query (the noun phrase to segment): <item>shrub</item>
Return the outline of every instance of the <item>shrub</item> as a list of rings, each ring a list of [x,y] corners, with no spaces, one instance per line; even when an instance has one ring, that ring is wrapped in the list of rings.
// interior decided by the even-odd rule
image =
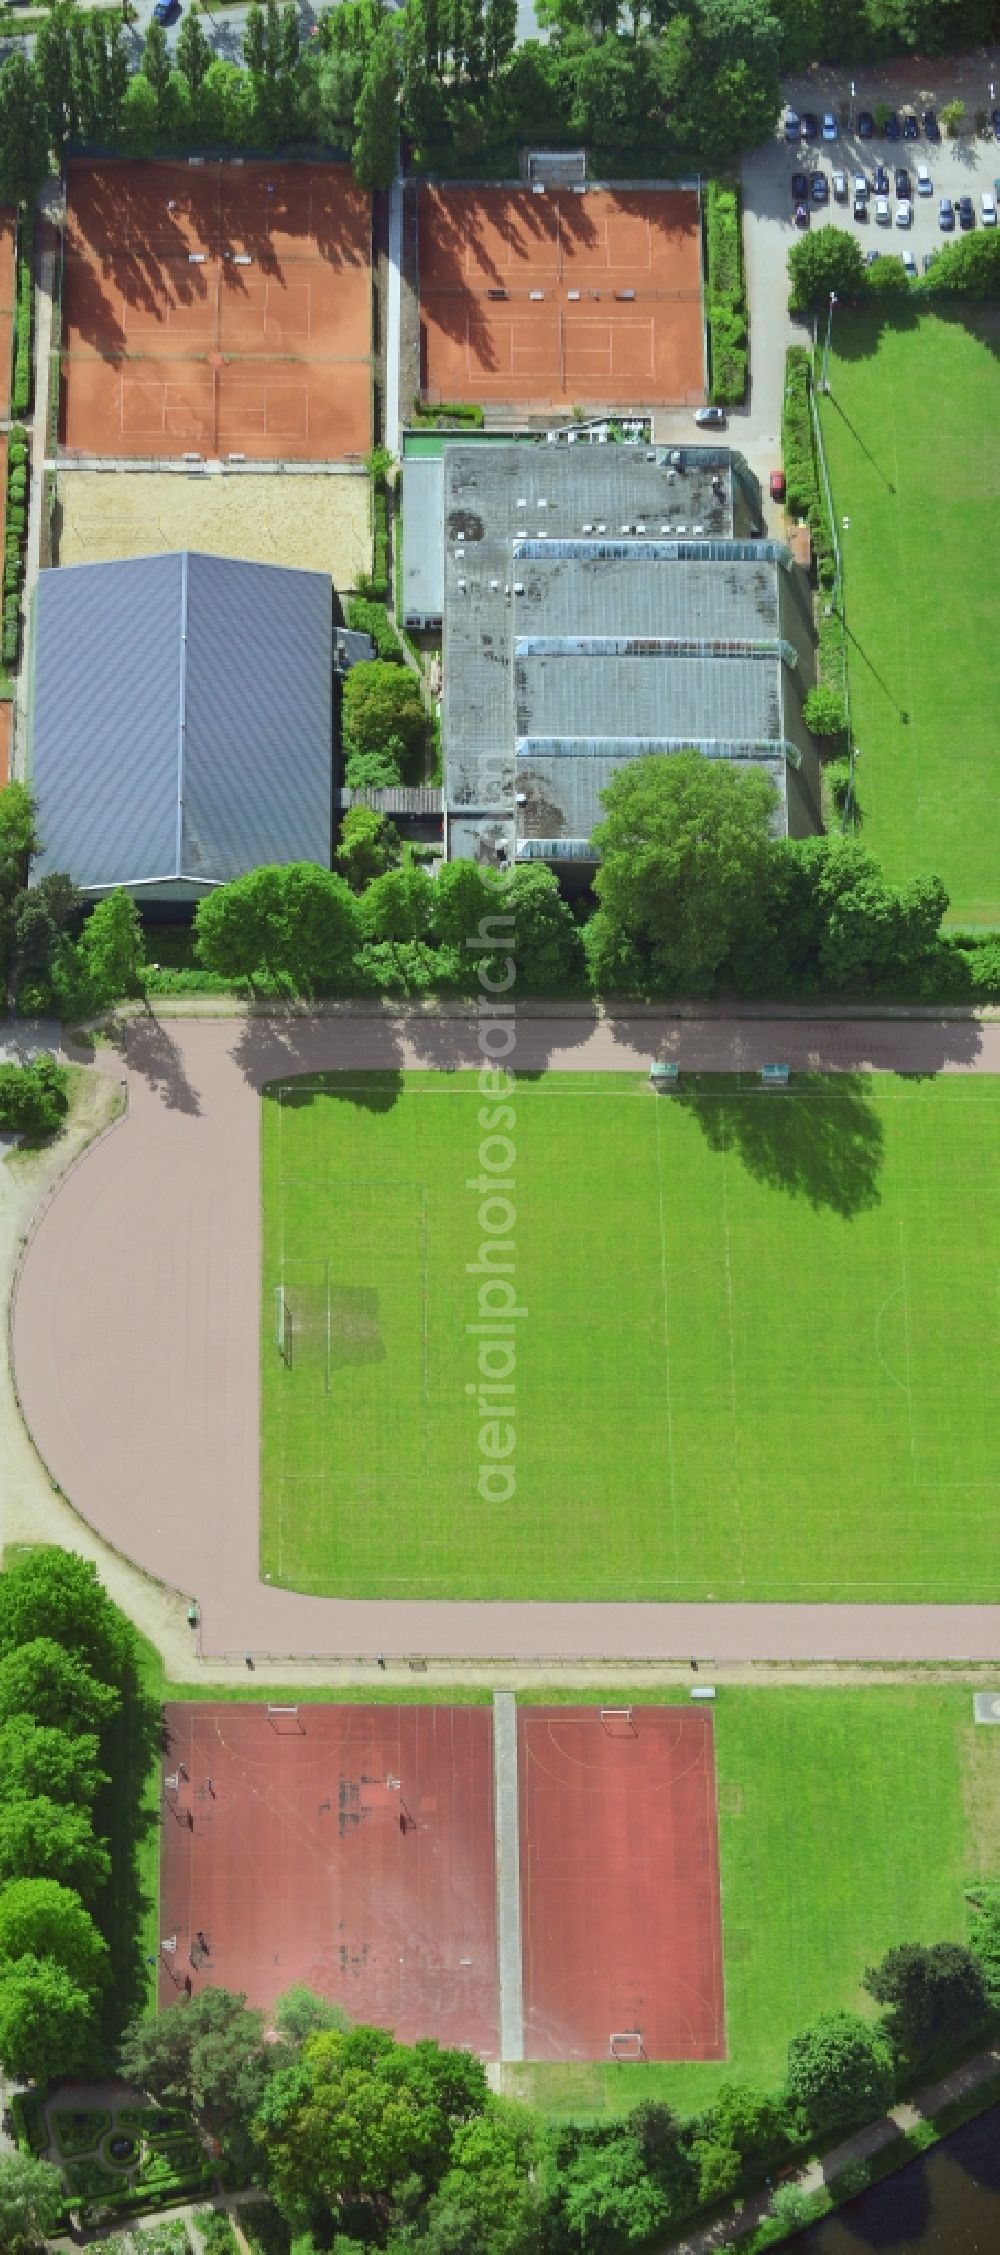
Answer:
[[[238,2246],[229,2217],[218,2210],[198,2217],[198,2228],[206,2255],[238,2255]]]
[[[349,601],[347,608],[347,625],[350,630],[367,634],[374,644],[377,657],[388,662],[403,663],[403,652],[396,629],[383,604],[370,598],[356,597]]]
[[[106,2110],[84,2111],[57,2110],[52,2113],[52,2126],[58,2151],[66,2157],[88,2153],[99,2145],[101,2138],[111,2127],[111,2116]]]
[[[747,329],[743,274],[739,196],[735,186],[713,180],[707,185],[705,205],[707,289],[711,398],[717,404],[738,404],[745,397],[747,376]]]
[[[827,685],[821,684],[809,692],[803,704],[803,718],[812,734],[822,737],[832,737],[842,733],[846,724],[846,711],[843,697]]]
[[[484,428],[485,416],[483,406],[466,402],[432,405],[421,401],[418,396],[413,403],[414,419],[419,422],[429,422],[437,426],[452,422],[464,423],[475,428]]]
[[[345,769],[346,788],[354,790],[376,790],[398,787],[401,781],[399,758],[388,747],[382,752],[353,753],[347,759]]]
[[[400,744],[404,758],[413,760],[423,745],[426,722],[419,686],[408,670],[379,660],[356,665],[347,676],[343,697],[343,741],[345,754],[388,752],[391,742]]]
[[[34,2090],[12,2092],[9,2102],[14,2125],[15,2139],[20,2150],[33,2154],[44,2153],[49,2143],[44,2106],[40,2095]]]

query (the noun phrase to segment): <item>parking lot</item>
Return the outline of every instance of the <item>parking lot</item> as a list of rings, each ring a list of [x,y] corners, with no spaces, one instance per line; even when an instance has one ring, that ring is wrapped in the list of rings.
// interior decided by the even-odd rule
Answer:
[[[780,129],[782,136],[779,170],[784,169],[788,203],[786,224],[795,232],[798,213],[810,227],[832,223],[857,234],[867,254],[903,256],[908,251],[918,271],[931,253],[961,229],[957,207],[961,197],[971,199],[974,226],[994,223],[988,215],[996,209],[995,179],[1000,177],[1000,141],[969,133],[954,141],[927,131],[924,111],[905,107],[896,112],[898,138],[875,128],[869,135],[858,130],[861,107],[820,112],[786,110]],[[949,232],[940,226],[940,203],[946,196],[952,204],[953,226]],[[907,138],[902,128],[911,117],[920,129]],[[817,136],[807,138],[800,128],[814,121]],[[800,129],[796,140],[789,138],[797,118]],[[985,222],[982,197],[988,198]]]

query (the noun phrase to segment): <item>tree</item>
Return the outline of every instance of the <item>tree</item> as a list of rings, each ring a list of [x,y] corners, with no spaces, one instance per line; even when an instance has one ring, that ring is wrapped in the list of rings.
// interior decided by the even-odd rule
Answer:
[[[52,1878],[29,1878],[14,1879],[0,1890],[0,1968],[4,1969],[27,1957],[52,1960],[95,2004],[108,1979],[108,1947],[76,1892]]]
[[[348,2026],[347,2016],[340,2006],[316,1994],[305,1984],[295,1984],[279,1997],[273,2009],[274,2024],[280,2035],[298,2049],[310,2035],[331,2030],[342,2031]]]
[[[618,773],[602,796],[607,815],[593,835],[603,861],[594,883],[605,920],[604,936],[633,948],[651,992],[706,994],[741,930],[751,924],[766,882],[772,847],[769,825],[775,802],[773,787],[763,774],[693,752],[638,758]]]
[[[397,788],[402,780],[403,747],[399,738],[388,738],[382,751],[349,753],[345,763],[344,779],[346,788],[353,790],[377,790]]]
[[[79,943],[80,962],[95,1008],[102,1009],[124,996],[133,995],[140,990],[144,956],[144,943],[140,916],[134,900],[123,889],[117,888],[101,899],[90,912]]]
[[[141,70],[156,93],[158,110],[170,78],[171,63],[164,26],[151,18],[146,30],[142,53]]]
[[[206,2129],[226,2143],[230,2151],[241,2148],[246,2126],[259,2103],[273,2060],[286,2056],[266,2043],[264,2013],[247,2007],[245,1995],[209,1986],[185,2003],[177,2004],[162,2013],[148,2012],[126,2030],[120,2049],[121,2073],[162,2104],[176,2106],[193,2114]]]
[[[500,936],[507,926],[483,928],[484,919],[503,913],[494,882],[473,861],[458,860],[443,864],[435,880],[433,908],[433,933],[439,944],[467,951],[470,968],[474,970],[479,955],[469,943],[485,940],[487,947],[496,947]]]
[[[790,282],[789,303],[793,310],[811,306],[827,306],[831,294],[844,298],[859,297],[867,292],[868,274],[861,245],[857,236],[835,226],[826,226],[813,231],[804,232],[789,249],[787,261]]]
[[[832,737],[842,733],[846,724],[846,710],[843,696],[824,684],[819,684],[809,691],[803,703],[803,717],[812,734],[822,737]]]
[[[508,963],[513,963],[514,975],[510,989],[525,993],[555,993],[583,978],[583,954],[579,931],[554,873],[540,864],[518,865],[496,884],[496,910],[512,919],[509,943],[502,940],[491,962],[483,964],[488,976],[500,983],[508,977]]]
[[[39,1638],[50,1638],[63,1648],[60,1660],[72,1654],[104,1684],[120,1688],[134,1682],[136,1645],[131,1627],[102,1589],[94,1564],[74,1553],[48,1547],[32,1549],[0,1578],[0,1656],[11,1655],[17,1647]]]
[[[402,2046],[383,2030],[360,2026],[343,2033],[323,2033],[307,2040],[299,2064],[278,2072],[267,2084],[255,2130],[267,2154],[270,2181],[281,2203],[291,2215],[311,2212],[319,2200],[335,2219],[367,2215],[373,2227],[393,2215],[397,2191],[410,2179],[413,2198],[436,2189],[448,2168],[457,2127],[487,2110],[488,2092],[484,2069],[470,2054],[442,2050],[433,2042]]]
[[[819,2133],[845,2125],[874,2119],[882,2114],[891,2097],[893,2084],[891,2054],[880,2032],[858,2016],[843,2011],[822,2016],[789,2043],[787,2085],[790,2103],[803,2114],[810,2129]]]
[[[362,896],[359,905],[359,924],[363,940],[400,942],[426,939],[431,929],[434,885],[423,869],[410,866],[389,871],[373,879]]]
[[[187,80],[193,98],[197,97],[212,62],[212,49],[202,27],[199,13],[193,6],[184,16],[177,38],[175,51],[177,64]]]
[[[64,2196],[60,2169],[51,2164],[18,2152],[0,2159],[0,2243],[8,2255],[26,2255],[47,2237],[58,2230],[62,2215]]]
[[[599,2255],[610,2255],[621,2246],[640,2245],[664,2230],[671,2212],[669,2199],[654,2175],[646,2168],[635,2137],[621,2124],[582,2139],[560,2172],[559,2203],[571,2243]]]
[[[74,1890],[85,1904],[91,1904],[98,1889],[110,1876],[110,1857],[106,1846],[96,1838],[89,1815],[80,1807],[64,1806],[41,1794],[33,1799],[21,1798],[0,1801],[0,1884],[16,1879],[53,1878]]]
[[[400,850],[399,834],[392,823],[372,808],[356,806],[349,809],[342,818],[340,839],[335,858],[352,891],[359,894],[373,878],[383,874],[398,861]]]
[[[77,124],[70,26],[72,7],[69,0],[58,0],[40,24],[35,37],[35,70],[45,108],[48,137],[51,146],[61,158],[68,140],[73,137]]]
[[[246,11],[243,42],[243,60],[252,77],[263,79],[266,59],[266,32],[264,11],[257,0],[252,0]]]
[[[419,2244],[427,2255],[465,2255],[465,2250],[476,2249],[478,2255],[538,2255],[542,2245],[541,2195],[537,2176],[544,2143],[541,2124],[526,2106],[493,2099],[481,2115],[455,2129],[449,2167],[429,2204]]]
[[[344,879],[313,864],[292,864],[253,871],[200,902],[195,917],[196,951],[206,967],[228,978],[244,978],[298,994],[338,992],[348,985],[359,935],[355,901]]]
[[[12,915],[11,984],[17,997],[49,985],[63,938],[79,925],[85,912],[85,898],[69,877],[61,873],[50,873],[14,897]]]
[[[487,75],[494,81],[514,56],[517,40],[517,0],[486,0],[485,17],[485,56]]]
[[[153,155],[158,141],[158,104],[156,91],[149,78],[140,70],[131,77],[124,99],[122,121],[122,141],[127,154],[135,158],[147,158]]]
[[[0,1662],[0,1724],[8,1724],[18,1718],[30,1717],[42,1728],[78,1733],[95,1738],[121,1704],[117,1689],[99,1680],[89,1667],[52,1638],[37,1637],[9,1646]]]
[[[395,172],[398,146],[398,101],[399,71],[396,34],[391,17],[385,17],[376,30],[364,69],[355,111],[355,137],[352,150],[352,166],[357,185],[367,189],[386,188],[391,182]]]
[[[0,1773],[5,1797],[13,1800],[49,1796],[57,1802],[90,1808],[98,1791],[110,1782],[99,1766],[99,1745],[96,1733],[56,1727],[38,1722],[30,1712],[12,1712],[0,1725]]]
[[[11,204],[31,200],[47,174],[49,162],[49,134],[45,98],[34,65],[18,48],[0,67],[0,203]]]
[[[950,2049],[967,2038],[982,2025],[988,2010],[988,1999],[982,1969],[969,1949],[951,1941],[935,1945],[905,1944],[891,1948],[878,1966],[866,1969],[862,1985],[875,2001],[888,2008],[883,2020],[898,2055],[911,2066],[931,2051]]]
[[[35,1139],[41,1139],[54,1133],[68,1111],[67,1079],[66,1070],[48,1056],[41,1056],[28,1066],[0,1065],[0,1128]]]
[[[58,2077],[75,2074],[95,2063],[94,2002],[89,1990],[47,1956],[29,1952],[16,1959],[3,1961],[0,1967],[0,2058],[9,2075],[36,2081],[41,2087]]]
[[[940,248],[918,286],[922,293],[929,296],[952,295],[982,302],[1000,297],[1000,235],[991,230],[966,234]]]
[[[364,661],[351,668],[344,683],[342,732],[345,752],[349,755],[382,753],[390,740],[402,744],[407,761],[415,760],[424,740],[426,719],[418,683],[408,669],[386,661]]]
[[[200,128],[206,138],[212,140],[225,140],[236,146],[244,145],[249,138],[252,126],[252,82],[247,72],[240,69],[238,65],[222,58],[215,58],[209,66],[201,87],[197,106]]]
[[[959,98],[942,105],[939,115],[940,122],[945,128],[948,139],[954,139],[959,137],[963,129],[965,117],[965,102]]]
[[[39,849],[35,802],[27,787],[19,783],[11,783],[0,789],[0,967],[5,988],[9,985],[13,956],[17,908],[27,889],[32,859]]]
[[[968,1890],[970,1948],[982,1974],[991,2008],[996,2011],[1000,2005],[1000,1880],[983,1880],[971,1885]]]

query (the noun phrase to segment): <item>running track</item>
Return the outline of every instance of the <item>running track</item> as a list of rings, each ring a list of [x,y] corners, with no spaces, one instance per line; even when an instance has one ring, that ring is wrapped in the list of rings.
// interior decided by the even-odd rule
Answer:
[[[1000,1607],[443,1603],[320,1600],[260,1584],[257,1570],[259,1229],[257,1092],[267,1080],[318,1070],[479,1064],[472,1017],[350,1013],[265,1019],[133,1018],[127,1029],[128,1113],[71,1171],[41,1219],[25,1257],[13,1313],[14,1366],[24,1414],[48,1471],[97,1532],[154,1576],[200,1601],[204,1652],[283,1657],[575,1658],[620,1660],[700,1654],[713,1659],[1000,1659]],[[566,1015],[518,1015],[513,1062],[525,1069],[641,1069],[653,1055],[678,1057],[689,1069],[753,1069],[775,1057],[816,1070],[1000,1071],[1000,1023],[959,1020],[864,1020]],[[122,1060],[108,1051],[100,1064],[118,1076]]]

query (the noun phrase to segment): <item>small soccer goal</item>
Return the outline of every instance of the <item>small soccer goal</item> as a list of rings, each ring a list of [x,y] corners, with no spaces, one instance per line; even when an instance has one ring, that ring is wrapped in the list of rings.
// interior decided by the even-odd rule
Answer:
[[[305,1728],[298,1705],[283,1705],[267,1704],[267,1723],[276,1735],[305,1735]]]
[[[293,1327],[290,1306],[287,1294],[283,1285],[274,1287],[275,1318],[274,1337],[277,1350],[286,1367],[290,1369],[293,1361]]]
[[[328,1260],[321,1258],[283,1262],[279,1281],[273,1285],[274,1324],[273,1331],[274,1344],[287,1372],[291,1373],[297,1388],[330,1392],[333,1351],[333,1310]]]
[[[614,1737],[625,1737],[632,1738],[638,1735],[634,1712],[631,1706],[615,1708],[601,1708],[600,1713],[601,1727],[605,1734]]]
[[[626,2031],[612,2032],[609,2037],[609,2057],[619,2063],[641,2062],[646,2060],[647,2056],[641,2030],[634,2029]]]
[[[540,188],[553,187],[584,188],[587,177],[586,150],[565,151],[528,150],[525,155],[525,176],[530,186]]]

